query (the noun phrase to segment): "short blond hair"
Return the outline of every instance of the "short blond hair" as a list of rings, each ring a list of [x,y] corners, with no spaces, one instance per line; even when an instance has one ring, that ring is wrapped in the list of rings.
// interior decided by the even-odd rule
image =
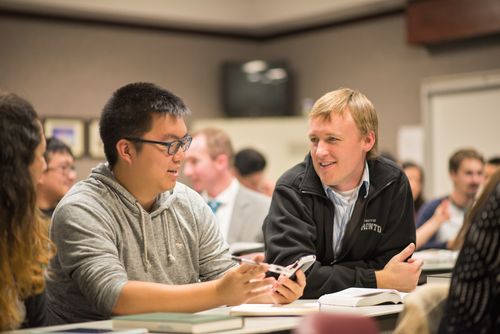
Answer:
[[[375,142],[372,148],[367,154],[367,159],[375,158],[378,154],[377,145],[378,147],[378,119],[376,111],[372,103],[365,95],[358,91],[347,88],[341,88],[327,93],[317,100],[313,106],[309,114],[309,118],[321,118],[325,120],[330,120],[331,114],[334,113],[339,116],[343,117],[348,108],[361,135],[366,136],[372,131],[375,137]]]

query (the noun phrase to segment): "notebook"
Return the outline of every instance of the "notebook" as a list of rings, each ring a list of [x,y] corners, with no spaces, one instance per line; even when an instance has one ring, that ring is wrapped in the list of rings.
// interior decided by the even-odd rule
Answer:
[[[165,332],[188,333],[208,333],[218,331],[243,328],[243,318],[231,316],[223,315],[190,314],[186,313],[174,313],[158,312],[156,313],[147,313],[134,315],[113,317],[113,328],[146,328],[152,332]]]

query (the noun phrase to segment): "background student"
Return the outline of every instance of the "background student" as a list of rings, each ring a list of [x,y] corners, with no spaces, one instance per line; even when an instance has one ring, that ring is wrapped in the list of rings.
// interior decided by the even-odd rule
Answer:
[[[436,248],[450,248],[450,243],[455,238],[463,223],[465,214],[473,203],[479,190],[483,180],[483,176],[484,160],[482,155],[474,149],[460,149],[453,153],[449,160],[449,174],[453,184],[453,188],[452,193],[446,196],[435,199],[425,204],[418,213],[416,220],[417,232],[417,249]]]
[[[193,133],[193,141],[190,148],[186,153],[186,161],[184,167],[184,173],[190,180],[194,189],[200,193],[210,206],[216,217],[223,235],[228,243],[241,242],[263,242],[262,224],[269,210],[270,198],[262,194],[242,186],[235,177],[233,171],[234,153],[231,141],[228,135],[223,130],[212,128],[205,128]]]
[[[317,260],[307,275],[308,283],[304,292],[304,298],[313,298],[350,287],[392,288],[408,292],[416,287],[422,264],[420,260],[409,259],[415,248],[415,226],[411,191],[407,178],[395,163],[387,159],[377,157],[377,135],[378,121],[376,112],[371,102],[361,92],[346,88],[327,93],[315,103],[309,115],[308,135],[310,143],[310,152],[303,162],[288,170],[277,182],[269,213],[264,224],[266,258],[270,263],[287,264],[304,255],[315,254]]]
[[[424,175],[422,167],[410,161],[406,161],[401,164],[402,168],[406,175],[410,184],[414,205],[414,210],[416,214],[424,203],[423,194]]]
[[[240,183],[244,186],[255,191],[260,192],[271,197],[274,189],[274,184],[266,178],[265,170],[267,163],[266,159],[262,153],[255,149],[251,148],[247,148],[241,150],[236,153],[234,159],[235,175]]]
[[[230,259],[227,246],[209,208],[198,193],[177,181],[181,166],[191,142],[184,118],[190,112],[181,99],[168,91],[150,83],[135,83],[119,88],[104,106],[100,121],[100,133],[108,163],[95,167],[87,179],[76,184],[61,200],[54,213],[51,234],[59,253],[50,263],[51,274],[48,279],[49,318],[50,324],[106,319],[115,314],[128,314],[161,311],[195,312],[223,305],[233,305],[249,301],[288,303],[301,296],[305,283],[304,275],[300,275],[297,282],[281,277],[279,282],[265,276],[268,265],[236,264]]]
[[[15,95],[0,92],[0,177],[0,331],[14,329],[20,326],[31,327],[44,325],[45,316],[44,273],[53,249],[48,238],[47,224],[36,207],[36,198],[35,185],[46,167],[44,158],[45,142],[41,124],[33,107],[25,100]]]
[[[76,178],[76,172],[74,166],[74,157],[69,146],[62,141],[54,137],[46,139],[46,150],[44,155],[47,165],[47,167],[37,183],[37,205],[48,218],[51,218],[57,204],[64,195],[71,187],[74,183]]]
[[[496,157],[492,157],[486,161],[484,168],[484,184],[486,184],[489,180],[492,175],[499,169],[500,169],[500,156],[494,156]]]

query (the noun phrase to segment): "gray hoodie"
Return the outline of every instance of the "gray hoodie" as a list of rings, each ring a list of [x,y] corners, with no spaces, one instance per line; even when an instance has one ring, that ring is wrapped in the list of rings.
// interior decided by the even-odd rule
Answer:
[[[57,247],[57,254],[50,263],[47,281],[48,313],[49,324],[55,324],[105,319],[109,318],[122,289],[128,280],[133,280],[171,284],[185,284],[211,280],[219,277],[235,264],[230,260],[228,250],[211,211],[199,194],[179,182],[173,190],[159,195],[151,211],[147,213],[132,195],[118,183],[106,164],[99,164],[92,172],[89,178],[76,184],[61,201],[55,211],[50,233]]]

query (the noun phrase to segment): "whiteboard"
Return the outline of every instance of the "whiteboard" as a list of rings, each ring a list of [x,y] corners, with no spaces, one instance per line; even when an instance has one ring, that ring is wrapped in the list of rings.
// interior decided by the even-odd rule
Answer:
[[[423,83],[422,90],[423,114],[425,134],[424,138],[425,142],[425,161],[424,166],[426,174],[425,193],[427,199],[451,193],[452,187],[448,172],[448,159],[457,150],[463,148],[474,148],[484,155],[486,159],[494,155],[500,155],[500,71],[485,72],[444,78],[431,79]]]

